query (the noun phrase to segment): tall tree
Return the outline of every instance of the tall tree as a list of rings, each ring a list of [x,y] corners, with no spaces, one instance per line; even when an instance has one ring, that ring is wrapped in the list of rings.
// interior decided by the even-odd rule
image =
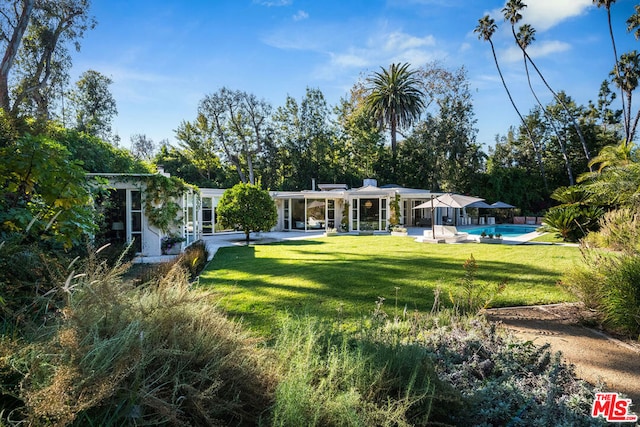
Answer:
[[[519,32],[515,35],[517,44],[523,52],[523,60],[529,88],[537,103],[543,113],[545,118],[554,131],[562,154],[569,181],[570,186],[574,185],[574,177],[570,161],[568,157],[564,137],[560,134],[554,121],[542,104],[535,91],[532,84],[529,71],[528,62],[524,53],[526,49],[535,39],[535,29],[528,24],[525,24],[519,28]]]
[[[492,38],[497,28],[495,20],[488,15],[486,15],[480,19],[478,25],[473,31],[478,34],[478,38],[489,42],[493,56],[495,64],[502,82],[504,88],[513,107],[521,121],[528,136],[536,157],[545,188],[548,192],[548,184],[541,153],[537,143],[533,136],[522,115],[516,105],[506,83],[500,68]]]
[[[611,5],[617,1],[615,0],[593,0],[593,3],[599,8],[603,7],[606,11],[609,31],[614,57],[614,74],[616,78],[620,79],[619,60],[613,29],[611,17]],[[628,115],[628,108],[625,104],[626,100],[622,88],[621,88],[621,99],[624,123],[625,139],[630,142],[630,118]]]
[[[361,80],[351,88],[348,98],[343,98],[335,109],[339,131],[336,138],[338,145],[338,167],[345,183],[355,186],[360,185],[364,178],[374,177],[376,166],[384,149],[384,137],[374,118],[368,112],[366,106],[366,89]]]
[[[381,72],[376,72],[366,80],[368,84],[367,91],[366,104],[369,111],[376,119],[382,128],[388,126],[391,136],[391,147],[394,157],[397,151],[397,134],[400,129],[410,126],[419,116],[425,105],[423,99],[424,95],[421,89],[421,85],[415,70],[409,70],[410,63],[398,64],[392,63],[387,70],[381,67]]]
[[[634,35],[637,41],[640,39],[640,5],[635,5],[635,13],[629,17],[627,21],[626,20],[628,32],[634,32]]]
[[[215,134],[213,129],[206,118],[203,114],[199,114],[194,122],[183,121],[176,130],[176,138],[179,144],[181,154],[185,156],[197,169],[198,173],[207,181],[213,182],[218,174],[221,167],[219,156],[219,151],[215,141]]]
[[[224,87],[217,92],[206,96],[200,103],[198,111],[207,121],[215,137],[216,144],[224,154],[227,161],[235,167],[241,182],[255,184],[255,170],[254,165],[257,155],[262,152],[265,142],[272,132],[270,121],[272,106],[265,101],[259,99],[254,95],[238,90],[234,91]]]
[[[52,77],[68,68],[65,43],[72,42],[79,50],[79,40],[87,29],[92,28],[96,23],[89,15],[89,0],[66,0],[48,1],[21,0],[13,2],[6,2],[0,5],[0,40],[6,52],[0,65],[0,107],[15,114],[26,101],[30,100],[37,105],[38,115],[48,116],[46,91]],[[8,82],[14,65],[21,67],[14,93],[10,93]],[[23,43],[26,33],[29,43]],[[25,53],[19,53],[21,48]],[[20,57],[21,62],[15,61]]]
[[[75,114],[76,121],[75,128],[80,131],[109,140],[111,137],[111,122],[113,118],[117,113],[116,102],[109,89],[109,85],[112,84],[112,80],[98,72],[93,70],[88,70],[82,74],[80,78],[76,83],[76,89],[69,94],[70,102]]]
[[[633,93],[638,87],[640,76],[640,55],[636,50],[621,55],[616,71],[614,69],[614,74],[613,81],[620,89],[626,101],[624,116],[629,120],[625,124],[625,140],[630,144],[634,139],[637,126],[640,115],[640,108],[634,119],[632,116],[632,99]]]
[[[527,6],[520,0],[509,0],[502,10],[505,20],[511,23],[512,33],[517,42],[518,37],[515,31],[515,24],[521,20],[523,16],[519,13]],[[538,75],[547,88],[553,95],[556,100],[560,103],[568,114],[571,114],[568,106],[564,105],[561,97],[554,91],[545,78],[542,73],[524,47],[518,44],[522,51],[525,57],[525,60],[531,64]],[[580,139],[587,160],[590,159],[590,154],[582,131],[574,116],[571,116],[573,124]]]
[[[4,53],[0,67],[0,108],[2,108],[7,112],[11,111],[11,103],[9,89],[9,77],[19,50],[24,35],[27,29],[34,8],[35,0],[25,0],[12,4],[8,2],[3,3],[0,10],[0,16],[4,19],[0,24],[0,39],[4,49]]]
[[[142,160],[151,161],[155,154],[156,146],[153,140],[144,134],[134,134],[130,136],[131,146],[131,152],[134,158],[138,160]]]

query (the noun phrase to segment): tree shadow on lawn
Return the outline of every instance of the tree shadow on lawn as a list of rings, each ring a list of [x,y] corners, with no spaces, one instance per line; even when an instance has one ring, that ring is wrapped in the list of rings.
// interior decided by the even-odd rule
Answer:
[[[273,322],[273,316],[282,311],[297,314],[311,315],[323,319],[357,320],[371,315],[379,298],[385,298],[385,311],[392,316],[402,314],[404,310],[430,311],[433,305],[435,288],[440,287],[443,293],[442,302],[449,305],[449,293],[459,294],[459,284],[465,273],[460,260],[426,254],[422,257],[389,259],[385,256],[348,254],[341,259],[342,254],[315,250],[313,259],[297,259],[293,257],[255,258],[255,248],[240,248],[225,248],[201,278],[201,284],[220,294],[222,306],[232,315],[244,317],[249,323],[267,326]],[[478,283],[498,283],[506,279],[509,287],[526,292],[534,288],[544,293],[555,288],[559,273],[553,270],[512,262],[484,260],[480,262],[476,278]],[[301,246],[309,241],[297,241],[286,245]]]

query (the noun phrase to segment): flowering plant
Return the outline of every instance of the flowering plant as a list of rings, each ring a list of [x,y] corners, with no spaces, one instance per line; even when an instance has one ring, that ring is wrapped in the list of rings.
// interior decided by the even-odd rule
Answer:
[[[180,236],[176,235],[167,235],[161,239],[161,249],[163,253],[171,249],[177,244],[185,241],[186,239]]]

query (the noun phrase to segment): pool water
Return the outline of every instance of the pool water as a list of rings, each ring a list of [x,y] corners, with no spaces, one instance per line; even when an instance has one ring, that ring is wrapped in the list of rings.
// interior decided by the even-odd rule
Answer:
[[[475,228],[460,230],[470,234],[471,235],[476,235],[480,236],[484,230],[487,235],[491,234],[495,235],[500,234],[504,237],[516,237],[536,231],[538,227],[536,226],[500,225],[496,225],[494,226],[486,226]]]

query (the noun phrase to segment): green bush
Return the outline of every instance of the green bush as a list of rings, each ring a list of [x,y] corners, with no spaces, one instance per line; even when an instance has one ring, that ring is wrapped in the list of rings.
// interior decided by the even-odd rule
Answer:
[[[599,231],[590,233],[587,237],[585,241],[588,245],[633,254],[640,254],[640,213],[637,209],[621,208],[606,213],[600,220],[600,224]]]
[[[640,338],[640,256],[624,255],[623,256],[609,259],[606,268],[606,278],[604,292],[603,307],[605,318],[613,327],[618,328],[624,333],[635,338]]]
[[[575,242],[584,237],[588,232],[596,229],[598,224],[599,219],[603,213],[602,209],[595,207],[582,207],[574,205],[551,207],[544,217],[543,225],[541,231],[554,233],[565,241]]]
[[[583,264],[575,267],[564,276],[563,283],[589,308],[599,310],[608,327],[620,333],[637,338],[640,333],[640,256],[626,253],[603,252],[600,250],[583,248]]]
[[[372,342],[366,339],[353,339],[344,334],[332,335],[326,327],[308,319],[298,323],[289,318],[284,323],[275,346],[278,356],[281,379],[276,389],[276,400],[273,410],[273,426],[316,426],[425,425],[429,419],[435,387],[432,362],[425,348],[397,343]]]

